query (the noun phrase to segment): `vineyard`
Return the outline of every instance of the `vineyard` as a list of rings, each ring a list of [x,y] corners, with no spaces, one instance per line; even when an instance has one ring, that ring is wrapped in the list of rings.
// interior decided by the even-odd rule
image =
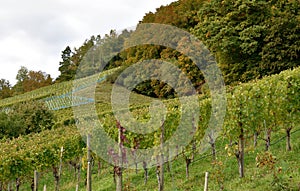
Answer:
[[[164,186],[166,190],[198,190],[203,188],[204,171],[209,171],[211,175],[211,182],[210,189],[215,190],[251,190],[254,186],[262,189],[283,190],[298,190],[300,184],[299,155],[300,84],[300,68],[284,71],[279,74],[233,87],[228,87],[227,94],[227,110],[223,128],[219,130],[215,130],[208,128],[211,115],[211,99],[206,97],[199,98],[199,119],[192,115],[182,124],[192,124],[195,131],[193,139],[188,146],[180,145],[181,140],[177,139],[170,145],[164,145],[168,148],[177,147],[177,151],[163,157],[170,157],[172,161],[164,163],[158,162],[153,164],[148,161],[143,164],[139,162],[140,169],[122,169],[123,179],[123,190],[155,190]],[[117,173],[118,163],[108,163],[94,153],[90,157],[85,141],[86,135],[81,135],[75,125],[64,126],[64,121],[75,120],[71,108],[75,104],[68,95],[74,90],[72,83],[65,82],[41,89],[16,97],[1,100],[1,107],[4,108],[13,104],[31,99],[47,101],[52,104],[50,108],[54,109],[61,127],[51,130],[46,130],[40,133],[23,136],[11,140],[5,139],[0,141],[0,190],[29,190],[30,186],[35,187],[30,183],[36,181],[35,172],[40,173],[39,183],[39,190],[46,184],[50,190],[75,190],[75,186],[81,190],[85,189],[88,170],[88,162],[92,162],[92,189],[97,190],[115,190],[113,176],[117,182],[121,175]],[[177,99],[163,101],[167,111],[163,125],[150,127],[157,130],[150,133],[142,135],[130,132],[123,128],[124,146],[135,150],[155,147],[172,138],[181,119],[187,112]],[[122,128],[116,121],[114,114],[111,110],[110,99],[111,85],[105,82],[105,73],[98,76],[95,98],[75,98],[81,104],[96,103],[98,118],[88,120],[99,120],[104,125],[100,127],[93,127],[94,135],[101,128],[117,143]],[[141,122],[150,121],[149,106],[153,99],[133,93],[132,98],[135,102],[130,107],[131,114]],[[79,91],[89,88],[96,78],[82,79],[75,89]],[[135,152],[127,152],[126,157],[133,158]],[[161,153],[154,151],[151,155],[155,159]],[[187,108],[197,107],[191,102],[187,102]],[[97,144],[95,150],[101,150],[102,144]],[[100,141],[95,137],[92,143]],[[133,166],[125,162],[125,166]]]
[[[99,74],[84,78],[73,81],[59,83],[49,86],[45,87],[20,95],[5,99],[0,100],[0,108],[8,107],[11,105],[30,100],[43,100],[50,109],[57,110],[72,107],[72,93],[79,91],[83,91],[88,88],[92,87],[92,86],[105,80],[106,76],[118,70],[118,67],[101,73]],[[81,98],[77,98],[79,106],[81,102],[88,103],[94,101],[93,98],[87,98],[83,97]]]

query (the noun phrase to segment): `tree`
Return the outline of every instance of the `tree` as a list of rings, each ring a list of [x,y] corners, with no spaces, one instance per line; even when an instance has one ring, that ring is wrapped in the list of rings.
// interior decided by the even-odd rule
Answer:
[[[50,75],[45,73],[41,71],[29,71],[27,77],[23,82],[23,86],[24,92],[28,92],[42,87],[47,86],[52,84],[52,79]]]
[[[21,66],[21,67],[18,71],[16,78],[17,79],[17,83],[21,83],[22,82],[28,78],[28,72],[29,72],[27,68],[25,66]]]
[[[70,69],[72,63],[71,60],[72,52],[70,47],[68,45],[62,52],[61,59],[62,57],[62,61],[58,64],[60,65],[59,70],[61,74],[60,75],[56,80],[56,81],[60,82],[64,81],[68,81],[68,80],[72,79],[72,74],[71,74],[69,69]]]
[[[267,27],[268,31],[264,39],[264,45],[260,54],[262,60],[260,65],[262,69],[264,74],[269,75],[273,73],[279,73],[280,71],[295,67],[300,65],[300,61],[299,57],[300,53],[300,27],[299,23],[300,19],[299,11],[300,9],[300,5],[299,1],[295,0],[285,0],[283,1],[278,1],[272,8],[272,17],[267,23]],[[272,68],[272,70],[269,69]]]
[[[10,97],[12,96],[12,92],[11,85],[9,81],[4,79],[1,79],[0,82],[0,99],[4,99],[5,98]]]
[[[17,137],[20,135],[26,135],[32,133],[37,133],[42,131],[46,129],[52,129],[55,124],[55,119],[54,115],[42,102],[34,101],[28,101],[30,102],[22,103],[18,104],[12,107],[9,111],[5,112],[0,112],[0,138],[6,137],[9,138]]]
[[[62,56],[61,54],[62,59],[59,69],[60,73],[59,77],[55,80],[58,82],[67,81],[75,79],[75,77],[79,69],[80,78],[84,77],[89,76],[96,73],[96,72],[100,70],[96,68],[98,60],[99,62],[98,56],[100,55],[95,54],[99,52],[92,51],[92,49],[98,42],[100,45],[101,39],[100,35],[95,36],[91,36],[90,39],[86,39],[82,45],[78,48],[74,48],[73,52],[69,46],[67,46],[62,52]],[[83,64],[81,63],[84,62]]]
[[[299,65],[299,21],[299,2],[295,0],[291,1],[270,1],[260,0],[256,1],[246,0],[230,1],[216,0],[212,0],[200,9],[199,20],[199,24],[191,31],[204,42],[215,55],[224,74],[226,84],[229,84],[238,81],[244,82],[267,75],[278,73],[283,70]]]
[[[21,122],[14,125],[19,127],[18,128],[14,128],[10,127],[10,130],[13,131],[12,135],[15,135],[11,137],[16,137],[19,135],[21,135],[33,133],[38,133],[46,129],[51,129],[54,127],[55,123],[55,118],[53,113],[47,108],[43,102],[35,101],[29,101],[27,102],[18,104],[13,106],[9,112],[7,114],[10,120],[19,121]],[[22,129],[18,132],[13,132],[17,130],[15,129]],[[21,128],[17,125],[21,124]]]
[[[257,70],[259,58],[258,54],[260,53],[263,37],[266,30],[263,22],[269,14],[268,13],[269,8],[267,1],[228,1],[214,0],[204,6],[200,11],[200,23],[193,29],[194,34],[202,40],[216,56],[225,78],[225,83],[231,83],[237,81],[247,81],[258,76],[259,75]]]
[[[14,92],[16,95],[31,91],[45,86],[51,85],[53,80],[50,75],[45,73],[45,72],[40,71],[36,71],[28,70],[26,67],[22,66],[19,70],[17,76],[16,75],[17,82],[15,86],[13,88]]]
[[[23,66],[20,66],[22,67],[18,70],[17,77],[16,75],[17,82],[13,88],[16,95],[17,94],[21,94],[25,92],[24,90],[23,83],[28,77],[28,72],[29,72],[27,68]]]
[[[203,6],[203,3],[207,2],[207,0],[181,0],[172,3],[166,6],[162,6],[159,8],[157,8],[155,13],[150,12],[146,14],[143,18],[142,23],[154,23],[167,24],[171,25],[184,29],[188,30],[194,27],[198,22],[199,18],[197,17],[197,13],[199,9],[199,8]]]
[[[24,122],[20,117],[16,115],[12,115],[8,113],[4,112],[0,112],[0,139],[5,138],[3,137],[10,138],[17,137],[22,134],[25,134],[24,127],[23,129]]]

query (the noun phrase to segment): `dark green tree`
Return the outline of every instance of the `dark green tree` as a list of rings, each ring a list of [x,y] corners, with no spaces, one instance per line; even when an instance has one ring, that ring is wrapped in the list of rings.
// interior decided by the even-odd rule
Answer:
[[[34,132],[36,133],[46,129],[51,129],[55,124],[55,118],[53,112],[48,109],[43,102],[37,101],[30,101],[16,105],[12,108],[12,112],[11,115],[15,115],[24,120],[24,124],[25,134],[28,134]]]
[[[59,77],[55,80],[59,82],[71,80],[73,78],[70,70],[72,63],[71,59],[72,53],[72,51],[70,47],[68,45],[62,52],[62,56],[61,54],[62,61],[58,64],[60,65],[59,69],[60,73]]]
[[[97,40],[101,39],[99,35],[97,37],[93,36],[89,39],[85,40],[85,41],[81,47],[77,48],[74,49],[71,59],[72,64],[70,68],[70,72],[72,76],[72,79],[75,79],[76,74],[79,68],[80,68],[80,77],[84,77],[89,76],[96,73],[94,72],[97,71],[95,67],[97,62],[97,56],[93,50],[91,49],[96,47],[94,47],[94,46]]]
[[[19,117],[21,116],[16,115],[12,115],[12,113],[0,112],[0,139],[5,138],[3,137],[9,138],[18,137],[19,135],[23,135],[25,134],[24,121],[24,120]]]
[[[0,139],[4,137],[9,138],[17,137],[20,135],[26,135],[32,133],[38,133],[46,129],[54,128],[55,124],[55,117],[52,111],[51,111],[45,106],[43,102],[35,101],[30,101],[28,102],[22,103],[15,105],[11,108],[9,110],[0,112]]]
[[[26,67],[22,66],[21,67],[18,71],[17,76],[16,75],[17,82],[13,88],[14,92],[16,95],[21,94],[25,92],[23,85],[23,83],[27,78],[28,80],[28,75],[29,71]]]
[[[246,0],[230,1],[216,0],[212,0],[201,8],[199,14],[199,24],[192,30],[195,35],[199,37],[210,50],[214,53],[223,72],[226,84],[234,83],[238,81],[244,82],[267,75],[278,73],[283,70],[299,65],[299,12],[299,2],[295,0],[289,1],[272,1],[260,0],[256,1]]]
[[[279,73],[280,71],[295,67],[300,65],[300,16],[299,12],[300,8],[300,3],[296,0],[282,1],[278,1],[272,8],[272,18],[266,23],[268,31],[264,39],[264,45],[260,54],[262,60],[260,64],[261,69],[263,74],[268,75],[275,73]]]
[[[9,81],[4,79],[1,79],[0,82],[0,99],[5,99],[3,98],[11,97],[12,95],[12,87]]]
[[[96,63],[98,62],[98,56],[95,52],[90,49],[95,48],[94,45],[100,41],[101,41],[101,39],[100,35],[96,36],[91,36],[91,38],[90,39],[86,39],[82,45],[78,48],[74,48],[73,52],[69,46],[68,45],[62,53],[61,58],[62,56],[62,61],[60,62],[60,66],[59,68],[60,74],[56,81],[57,82],[67,81],[75,79],[75,78],[77,71],[80,75],[76,77],[84,77],[89,76],[100,70],[95,71],[96,67]],[[94,55],[86,55],[91,52]],[[80,71],[78,72],[79,67],[80,67]],[[84,62],[84,64],[81,63]]]
[[[254,1],[248,0],[229,1],[213,0],[201,8],[199,15],[200,21],[198,25],[193,29],[193,33],[200,38],[209,49],[214,53],[223,72],[225,78],[225,82],[229,84],[238,81],[246,81],[260,76],[260,71],[259,64],[261,60],[259,55],[262,49],[267,30],[266,21],[271,18],[270,2],[263,0]]]

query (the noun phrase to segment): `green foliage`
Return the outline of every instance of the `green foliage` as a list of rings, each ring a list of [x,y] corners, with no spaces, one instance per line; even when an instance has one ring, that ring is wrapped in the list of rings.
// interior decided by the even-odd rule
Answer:
[[[18,70],[17,77],[16,75],[17,82],[15,86],[14,85],[14,90],[15,94],[20,94],[25,93],[24,86],[23,88],[23,83],[27,78],[28,80],[28,72],[29,72],[27,68],[23,66]]]
[[[171,25],[184,29],[188,30],[193,27],[197,24],[199,20],[197,17],[197,13],[200,7],[202,7],[203,3],[207,2],[207,0],[180,0],[175,2],[174,2],[169,5],[165,6],[161,6],[160,8],[157,8],[155,13],[150,12],[145,15],[142,20],[141,23],[154,23],[167,24]]]
[[[8,138],[17,137],[22,134],[25,134],[24,121],[19,117],[21,116],[14,115],[10,115],[5,112],[0,112],[0,131],[1,129],[0,135],[0,139],[4,138]]]
[[[237,143],[235,144],[227,145],[225,149],[227,150],[229,155],[236,155],[241,150],[240,139],[241,137],[250,136],[254,133],[259,133],[266,130],[266,138],[264,139],[266,143],[266,149],[269,149],[271,142],[271,132],[277,132],[282,128],[287,129],[290,131],[299,116],[299,101],[293,99],[300,91],[298,82],[299,78],[299,68],[292,71],[288,70],[276,75],[270,77],[266,77],[259,81],[254,81],[250,83],[245,83],[233,88],[228,95],[228,105],[227,118],[224,125],[224,133],[232,143]],[[289,83],[290,79],[293,83]],[[292,98],[286,98],[288,97],[294,97]]]
[[[13,94],[11,85],[9,81],[4,79],[1,79],[0,82],[0,99],[4,99],[12,96],[12,94]]]
[[[57,81],[67,81],[73,79],[73,77],[70,70],[71,66],[71,54],[72,52],[70,47],[68,45],[62,52],[61,58],[62,56],[62,62],[61,60],[59,70],[61,74],[60,75],[57,79]]]
[[[261,44],[263,41],[263,35],[265,32],[265,27],[260,23],[268,17],[268,4],[264,1],[228,1],[214,0],[209,2],[202,8],[200,10],[200,21],[197,26],[193,29],[194,34],[200,38],[209,48],[209,49],[215,53],[222,71],[225,79],[225,83],[230,83],[238,81],[247,81],[256,77],[260,74],[257,69],[258,57],[261,48]]]
[[[1,131],[0,138],[5,137],[10,138],[17,137],[21,135],[26,135],[32,133],[36,133],[40,132],[44,130],[53,128],[55,123],[54,119],[54,115],[42,102],[38,102],[30,101],[31,102],[21,103],[16,105],[11,108],[6,112],[0,112],[0,125]]]
[[[22,137],[15,139],[0,142],[0,162],[0,181],[3,182],[18,178],[25,178],[31,175],[34,170],[40,170],[40,171],[48,169],[53,166],[59,164],[61,146],[64,148],[63,161],[67,161],[75,158],[82,155],[82,148],[85,147],[81,137],[75,129],[76,128],[66,128],[68,127],[54,130],[46,130],[38,134],[33,134]]]
[[[238,138],[239,128],[239,122],[243,122],[243,128],[250,133],[260,122],[253,123],[252,120],[261,120],[276,111],[276,116],[286,115],[287,111],[293,113],[294,119],[299,118],[299,109],[297,97],[300,91],[299,86],[299,67],[298,69],[285,71],[280,74],[265,78],[259,81],[255,81],[235,87],[231,91],[228,95],[228,102],[229,108],[224,130],[229,130],[228,135],[228,139],[234,141]],[[34,168],[44,172],[51,167],[59,164],[60,147],[64,147],[63,161],[73,160],[83,155],[84,144],[81,137],[74,127],[65,127],[52,130],[47,130],[43,131],[38,134],[23,136],[16,139],[8,140],[2,139],[0,146],[0,181],[5,182],[19,177],[23,178],[31,175]],[[184,111],[180,110],[178,99],[164,101],[168,111],[165,123],[165,139],[168,140],[172,135],[176,129],[177,123]],[[140,144],[139,148],[150,148],[159,143],[159,138],[161,132],[158,130],[151,134],[141,135],[126,131],[125,135],[129,142],[125,143],[127,147],[133,148],[136,146],[134,142],[139,140]],[[199,142],[202,138],[208,123],[211,110],[211,104],[210,99],[199,100],[200,114],[201,114],[194,139],[198,148],[204,142]],[[228,169],[228,162],[224,161],[220,162],[220,156],[212,169],[220,172],[231,173],[229,177],[224,177],[220,174],[213,174],[217,183],[216,189],[222,187],[230,189],[235,186],[227,183],[233,176],[235,162],[230,162],[230,168]],[[117,139],[117,128],[110,128],[115,126],[115,119],[111,111],[99,113],[99,118],[104,125],[104,128],[110,137]],[[130,110],[137,120],[146,122],[150,119],[148,105],[136,105],[130,108]],[[273,180],[281,180],[280,184],[273,184],[274,189],[287,185],[285,176],[278,174],[270,179]],[[187,157],[192,158],[194,141],[184,150]],[[274,116],[270,116],[266,124],[271,127],[274,122]],[[190,178],[200,171],[190,168]],[[275,84],[279,87],[274,88],[266,87],[266,84]],[[6,115],[0,114],[0,122],[5,121]],[[272,102],[275,106],[269,106],[270,93],[272,95]],[[295,104],[294,107],[284,100],[288,100]],[[277,117],[276,121],[280,122],[283,118]],[[273,129],[273,132],[280,133],[277,128]],[[206,165],[204,170],[212,168]],[[246,158],[253,156],[250,152]],[[256,118],[255,114],[262,112]],[[255,167],[254,157],[252,162]],[[220,152],[224,152],[219,146]],[[249,160],[245,164],[249,166]],[[188,183],[182,183],[184,185],[188,185]],[[281,126],[283,123],[277,123]],[[181,141],[179,136],[178,142]],[[247,176],[246,182],[250,175]],[[279,167],[275,171],[279,171]],[[188,106],[193,108],[193,105]],[[61,115],[62,110],[58,115]],[[183,150],[179,149],[180,153]],[[238,185],[242,184],[235,182]],[[251,170],[250,168],[247,173]]]
[[[220,67],[223,72],[226,84],[230,84],[239,81],[244,82],[267,75],[278,73],[283,70],[299,66],[299,61],[298,57],[299,53],[299,15],[298,10],[299,2],[295,1],[274,2],[261,0],[257,1],[234,1],[212,0],[200,9],[199,16],[200,21],[196,27],[192,30],[194,34],[200,38],[209,49],[215,53]]]
[[[300,62],[299,60],[300,48],[300,40],[299,36],[300,30],[300,16],[299,12],[300,6],[299,1],[295,0],[291,0],[289,1],[285,0],[276,2],[271,8],[272,18],[267,21],[266,25],[267,29],[268,29],[264,39],[264,45],[260,54],[262,60],[261,62],[261,66],[263,74],[269,75],[273,73],[279,73],[280,71],[299,66]]]
[[[84,41],[83,45],[78,48],[79,49],[75,48],[73,52],[69,46],[68,46],[63,50],[61,55],[62,61],[60,62],[60,66],[59,68],[60,74],[56,80],[56,82],[61,82],[65,81],[74,80],[75,78],[76,73],[79,66],[83,60],[84,57],[93,46],[101,39],[99,35],[97,37],[93,36],[89,39]],[[90,70],[88,71],[84,71],[86,72],[85,76],[81,77],[89,76],[96,73],[96,71],[91,72]]]
[[[40,102],[25,102],[27,103],[22,103],[17,105],[12,108],[13,113],[11,114],[15,115],[20,116],[20,118],[24,120],[25,132],[27,134],[29,134],[33,132],[41,132],[42,130],[49,129],[53,128],[55,123],[54,118],[54,114],[46,107],[44,103]]]

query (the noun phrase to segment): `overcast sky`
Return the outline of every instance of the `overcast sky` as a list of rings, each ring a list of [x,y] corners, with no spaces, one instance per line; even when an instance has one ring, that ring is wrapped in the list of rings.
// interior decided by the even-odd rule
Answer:
[[[176,0],[87,0],[83,1],[75,0],[0,0],[0,65],[1,63],[0,77],[9,80],[11,84],[14,84],[16,75],[21,66],[25,66],[30,70],[47,72],[55,79],[59,74],[58,69],[61,56],[61,51],[67,46],[78,47],[90,36],[99,34],[102,36],[107,33],[112,29],[121,30],[134,26],[142,19],[144,15],[150,11],[154,12],[154,10],[162,5],[166,5]]]

